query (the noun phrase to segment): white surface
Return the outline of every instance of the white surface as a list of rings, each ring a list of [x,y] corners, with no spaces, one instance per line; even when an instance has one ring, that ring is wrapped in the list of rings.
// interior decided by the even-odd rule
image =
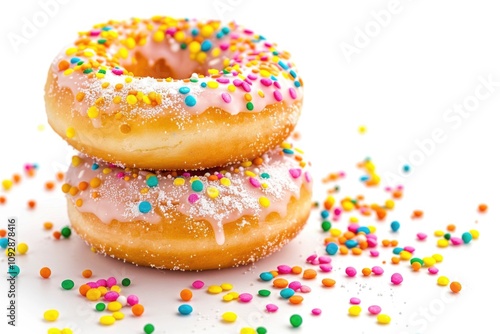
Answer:
[[[72,327],[75,333],[141,333],[145,323],[154,323],[157,333],[238,333],[241,327],[263,325],[272,333],[299,332],[308,334],[321,327],[333,332],[368,333],[410,333],[469,332],[494,326],[496,313],[485,305],[487,298],[496,300],[500,297],[492,271],[495,266],[499,231],[497,154],[500,86],[490,87],[492,91],[466,119],[445,118],[449,109],[477,94],[487,94],[480,77],[500,81],[499,61],[500,57],[498,6],[492,1],[459,1],[401,0],[398,7],[387,1],[346,1],[332,3],[327,9],[308,1],[102,1],[70,2],[59,6],[47,23],[15,51],[7,36],[21,33],[25,18],[30,20],[42,10],[39,1],[9,2],[9,9],[0,11],[2,119],[0,123],[0,180],[22,172],[23,163],[37,163],[40,167],[36,178],[26,178],[5,195],[8,202],[0,207],[0,228],[5,228],[8,216],[19,217],[18,242],[28,242],[29,253],[17,259],[22,272],[18,280],[18,327],[14,330],[6,325],[6,274],[0,274],[0,333],[45,333],[49,327]],[[370,203],[386,199],[383,187],[367,191],[357,179],[364,174],[355,165],[369,155],[383,177],[401,170],[400,158],[417,157],[418,143],[432,137],[433,130],[440,129],[442,141],[402,180],[406,188],[404,196],[383,224],[367,218],[363,223],[377,225],[379,238],[397,238],[401,245],[417,246],[416,256],[426,256],[441,252],[445,257],[439,272],[464,285],[460,295],[451,295],[448,289],[436,286],[436,278],[423,271],[415,274],[405,265],[386,265],[383,277],[345,279],[344,268],[351,265],[361,270],[391,259],[387,248],[378,259],[350,256],[333,258],[334,272],[319,276],[336,278],[338,284],[332,289],[323,289],[319,279],[306,283],[313,288],[301,305],[293,306],[279,299],[278,289],[267,299],[256,297],[248,304],[222,302],[221,295],[210,295],[197,290],[191,304],[195,310],[190,317],[178,316],[179,292],[197,278],[209,284],[234,283],[235,291],[254,293],[271,285],[258,280],[259,273],[283,264],[307,266],[304,259],[313,252],[323,253],[319,211],[312,212],[308,226],[298,238],[280,252],[249,267],[202,273],[171,272],[139,268],[91,253],[78,237],[56,241],[42,227],[43,221],[52,221],[57,229],[68,224],[63,197],[59,191],[45,192],[42,185],[67,165],[71,150],[46,125],[43,98],[43,87],[48,66],[55,54],[81,30],[89,29],[92,24],[110,19],[150,16],[156,14],[185,17],[234,19],[262,34],[292,54],[306,85],[305,104],[298,128],[301,135],[301,145],[314,165],[315,200],[322,202],[327,192],[320,180],[329,173],[343,170],[348,173],[337,199],[364,193]],[[129,316],[107,329],[97,324],[99,316],[77,291],[62,291],[60,281],[73,278],[78,286],[86,281],[79,275],[84,268],[92,268],[96,278],[130,277],[134,283],[123,292],[138,294],[147,311],[140,319]],[[450,223],[457,224],[457,234],[476,227],[482,235],[466,247],[436,248],[432,232]],[[354,45],[358,29],[373,26],[374,18],[371,13],[390,8],[397,10],[389,22],[348,60],[340,49],[348,43]],[[393,319],[389,326],[381,326],[365,312],[371,303],[380,305]],[[354,296],[362,300],[363,313],[357,318],[348,317],[349,298]],[[49,308],[59,309],[61,316],[56,323],[44,323],[42,313]],[[236,323],[223,324],[219,316],[226,311],[234,311],[240,316]],[[302,314],[304,322],[300,328],[292,329],[287,320],[292,313]],[[390,286],[390,273],[400,271],[406,279],[400,287]],[[51,266],[54,275],[48,280],[42,280],[37,273],[42,266]],[[403,225],[398,235],[390,234],[389,222],[398,219]],[[275,315],[265,312],[264,307],[269,301],[281,307]],[[415,242],[415,233],[422,231],[431,235],[426,243]],[[475,209],[480,202],[489,203],[490,211],[480,216]],[[425,210],[424,219],[410,220],[413,209]],[[39,203],[35,211],[27,211],[26,201],[33,198]],[[313,307],[321,307],[324,313],[317,318],[309,314]],[[369,130],[362,136],[356,131],[361,124]],[[337,225],[345,229],[347,216]],[[5,258],[0,256],[2,269],[6,267]],[[36,129],[45,123],[44,132]]]

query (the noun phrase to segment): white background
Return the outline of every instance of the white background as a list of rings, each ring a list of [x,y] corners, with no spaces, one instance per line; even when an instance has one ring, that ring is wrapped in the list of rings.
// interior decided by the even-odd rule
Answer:
[[[14,46],[11,41],[14,35],[22,36],[23,26],[43,11],[42,1],[12,1],[0,13],[0,76],[1,94],[0,149],[0,179],[10,178],[13,173],[22,173],[24,181],[6,193],[7,203],[0,206],[0,228],[5,228],[8,216],[18,216],[18,242],[28,242],[29,253],[17,259],[22,272],[18,280],[18,331],[6,326],[6,274],[0,273],[0,333],[28,332],[45,333],[49,327],[72,327],[75,333],[142,333],[142,328],[148,321],[156,325],[156,333],[238,333],[241,327],[263,325],[272,333],[298,332],[310,333],[320,327],[332,332],[369,333],[408,333],[471,332],[479,328],[494,328],[496,311],[485,304],[489,299],[498,300],[499,294],[494,272],[498,247],[498,161],[500,86],[484,87],[480,78],[500,83],[500,55],[498,7],[494,1],[459,1],[401,0],[394,5],[389,1],[334,1],[326,8],[313,1],[255,1],[219,0],[197,1],[70,1],[55,8],[51,17],[20,45]],[[323,202],[327,189],[320,181],[330,172],[345,171],[348,177],[340,183],[341,193],[337,197],[365,194],[370,204],[388,198],[383,188],[366,190],[357,179],[364,174],[355,164],[370,156],[382,177],[400,175],[406,193],[383,223],[367,218],[362,223],[377,225],[379,238],[399,239],[401,245],[415,246],[419,257],[441,252],[445,257],[439,273],[461,282],[464,288],[459,295],[450,295],[448,288],[436,286],[436,278],[424,272],[412,273],[407,264],[386,265],[383,277],[346,279],[344,273],[345,266],[353,265],[359,270],[391,260],[390,250],[384,249],[380,258],[346,256],[333,258],[334,272],[319,276],[336,278],[338,285],[328,290],[320,287],[320,278],[308,283],[313,288],[301,305],[293,307],[279,298],[277,290],[267,299],[255,297],[251,304],[225,303],[220,298],[197,290],[191,304],[195,310],[189,317],[180,317],[176,311],[180,303],[178,293],[197,278],[209,284],[233,283],[235,291],[255,293],[270,286],[258,280],[259,273],[283,264],[307,266],[304,258],[315,252],[323,254],[320,212],[313,210],[308,225],[298,238],[280,252],[252,266],[214,272],[192,273],[173,272],[138,268],[91,253],[78,237],[56,241],[42,227],[43,221],[53,221],[57,230],[68,224],[62,192],[45,192],[42,185],[66,166],[71,150],[46,124],[43,89],[49,64],[57,53],[75,38],[77,31],[90,29],[93,24],[108,20],[150,16],[158,14],[178,17],[211,18],[237,21],[291,52],[305,83],[305,102],[298,128],[300,143],[313,163],[315,180],[315,201]],[[99,314],[76,291],[62,291],[60,281],[73,278],[78,286],[86,281],[79,274],[85,267],[94,270],[95,278],[130,277],[134,283],[123,292],[137,294],[147,310],[141,318],[135,318],[125,309],[127,317],[109,329],[98,325]],[[465,246],[437,249],[432,232],[451,223],[457,225],[457,234],[476,227],[481,233],[480,238]],[[449,108],[473,101],[476,93],[489,93],[465,119],[448,113]],[[393,319],[389,326],[381,326],[365,312],[370,304],[378,304]],[[362,300],[363,313],[357,318],[348,317],[349,298],[354,296]],[[62,314],[57,322],[50,324],[43,320],[43,311],[56,308]],[[23,173],[24,163],[38,163],[39,169],[36,177],[29,179]],[[235,324],[222,323],[219,316],[226,311],[234,311],[240,316]],[[303,327],[292,329],[287,320],[294,312],[304,317]],[[406,279],[400,287],[390,286],[390,273],[401,272]],[[376,13],[396,8],[382,27],[375,19]],[[37,273],[42,266],[51,266],[54,275],[48,280],[42,280]],[[396,219],[403,224],[398,234],[390,234],[389,222]],[[264,307],[269,301],[281,307],[275,315],[265,312]],[[410,159],[411,174],[401,174],[401,161]],[[415,232],[428,232],[429,240],[423,243],[415,241]],[[477,205],[482,202],[489,204],[489,212],[484,215],[477,214]],[[418,221],[410,218],[413,209],[424,209],[424,217]],[[34,211],[26,210],[26,201],[36,199],[38,206]],[[309,314],[313,307],[323,308],[323,314],[317,318]],[[429,141],[435,131],[441,131],[440,143]],[[341,50],[349,45],[357,52],[348,56]],[[368,130],[363,136],[357,130],[362,124]],[[364,40],[360,32],[372,29]],[[345,228],[347,215],[337,226]]]

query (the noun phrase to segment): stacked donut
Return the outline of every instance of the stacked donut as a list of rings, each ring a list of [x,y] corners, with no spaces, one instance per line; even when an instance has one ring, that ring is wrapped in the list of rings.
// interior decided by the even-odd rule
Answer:
[[[147,19],[134,19],[97,24],[91,30],[79,33],[78,39],[55,58],[49,70],[45,91],[46,109],[49,123],[58,134],[80,152],[73,157],[62,190],[67,196],[69,219],[74,230],[98,252],[139,265],[182,270],[204,270],[242,265],[253,262],[281,248],[301,230],[309,216],[312,186],[308,163],[302,157],[302,152],[286,141],[299,118],[303,95],[302,82],[289,55],[260,35],[235,23],[223,24],[218,21],[201,21],[157,16]]]

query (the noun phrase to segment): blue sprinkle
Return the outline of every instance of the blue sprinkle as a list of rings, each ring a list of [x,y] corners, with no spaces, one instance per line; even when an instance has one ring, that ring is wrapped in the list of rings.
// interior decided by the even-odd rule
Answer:
[[[13,277],[17,277],[19,275],[20,271],[20,267],[14,264],[10,264],[9,267],[8,274],[12,276]]]
[[[224,36],[223,32],[219,32],[216,34],[216,38],[218,39],[220,39]]]
[[[411,168],[410,165],[406,164],[403,166],[403,172],[407,173],[409,172]]]
[[[179,313],[183,315],[189,315],[193,310],[192,306],[191,306],[188,304],[183,304],[178,307],[178,309]]]
[[[192,107],[196,105],[196,100],[192,95],[188,95],[185,99],[185,102],[187,106]]]
[[[467,244],[471,242],[472,240],[472,234],[469,232],[464,232],[462,235],[462,239],[465,244]]]
[[[261,174],[261,177],[265,179],[269,179],[270,177],[270,175],[269,174],[264,172],[264,173]]]
[[[223,27],[221,31],[226,35],[227,34],[231,31],[230,30],[228,27]]]
[[[296,87],[300,87],[301,86],[300,82],[296,80],[295,82],[294,80],[294,86]]]
[[[331,242],[327,244],[326,248],[326,252],[330,255],[335,255],[337,252],[339,248],[337,244],[333,242]]]
[[[322,210],[321,213],[320,212],[322,218],[324,219],[328,218],[329,214],[329,211],[325,210]]]
[[[286,299],[287,299],[294,295],[295,293],[295,291],[293,289],[289,288],[285,288],[280,291],[281,298],[282,297]]]
[[[345,242],[345,246],[350,249],[356,247],[358,245],[358,241],[357,241],[353,239],[350,239]]]
[[[359,233],[364,233],[366,235],[370,234],[371,232],[369,228],[365,226],[362,226],[358,228],[356,232]]]
[[[262,272],[260,275],[260,279],[264,281],[269,281],[273,279],[275,277],[271,274],[273,273],[267,272]]]
[[[70,64],[78,63],[80,60],[81,59],[77,57],[73,57],[74,58],[71,58],[70,62],[72,63]]]
[[[396,232],[398,231],[400,227],[400,223],[398,221],[395,221],[391,222],[390,226],[392,230],[392,231]]]
[[[91,168],[92,170],[96,170],[100,167],[99,166],[97,163],[93,163],[92,167]]]
[[[367,175],[360,177],[360,181],[363,182],[365,182],[369,180],[369,176],[365,176]]]
[[[191,33],[193,37],[194,36],[195,37],[199,34],[199,30],[197,29],[192,29]]]
[[[285,148],[284,150],[283,148],[283,152],[286,154],[292,154],[295,152],[293,150]]]
[[[206,88],[207,87],[207,83],[205,82],[203,82],[199,85],[203,88]]]
[[[295,71],[294,70],[290,70],[289,72],[292,77],[295,78],[297,77],[297,75]]]
[[[277,63],[285,70],[288,70],[289,67],[281,60]]]
[[[104,31],[108,31],[113,29],[113,27],[109,26],[105,26],[107,27],[103,27],[102,30]]]
[[[147,179],[146,184],[150,187],[156,187],[158,184],[158,180],[157,176],[153,175],[154,176],[151,176]]]
[[[275,55],[279,55],[279,52],[277,51],[273,51],[272,54]]]
[[[398,255],[404,250],[403,248],[399,247],[395,247],[393,250],[393,254]]]
[[[186,94],[190,92],[190,88],[185,86],[184,86],[180,88],[179,89],[179,93],[184,94]]]
[[[276,81],[278,80],[277,77],[276,77],[273,75],[271,75],[270,78],[271,80]]]
[[[148,201],[144,201],[140,203],[139,204],[139,211],[142,213],[146,213],[150,212],[152,208],[151,203],[147,202]]]
[[[212,45],[211,41],[209,40],[204,40],[201,45],[201,50],[204,51],[209,51],[211,49]]]
[[[1,248],[6,249],[8,244],[8,239],[6,238],[0,238],[0,246]]]

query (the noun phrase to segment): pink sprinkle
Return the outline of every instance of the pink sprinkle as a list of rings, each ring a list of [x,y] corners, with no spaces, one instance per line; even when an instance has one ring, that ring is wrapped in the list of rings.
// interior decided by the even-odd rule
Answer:
[[[116,175],[117,178],[123,178],[125,175],[125,173],[123,172],[118,172]]]
[[[288,287],[295,291],[296,291],[301,288],[302,284],[298,281],[293,281],[289,283]]]
[[[312,265],[319,265],[319,259],[317,258],[313,260],[310,262]]]
[[[411,253],[414,253],[415,249],[414,247],[410,246],[406,246],[405,248],[404,246],[404,250]]]
[[[121,69],[114,68],[113,70],[112,68],[112,73],[116,75],[121,75],[123,74],[123,70]]]
[[[199,196],[198,195],[193,193],[188,196],[188,199],[189,203],[193,204],[199,200]]]
[[[384,273],[384,269],[382,267],[378,266],[374,266],[373,268],[372,266],[372,273],[375,275],[382,275]]]
[[[317,308],[313,308],[311,312],[312,314],[317,316],[321,314],[322,310],[321,312],[321,309]]]
[[[107,281],[107,287],[111,287],[115,285],[117,285],[117,281],[115,277],[109,277]]]
[[[87,282],[86,284],[91,288],[97,288],[100,286],[95,282]]]
[[[333,212],[335,216],[339,216],[342,212],[342,210],[338,207],[336,208],[335,208]]]
[[[378,257],[379,255],[379,251],[375,250],[370,250],[370,255],[373,257]],[[369,245],[369,242],[368,243]]]
[[[239,79],[234,79],[233,82],[233,84],[237,87],[241,86],[243,83],[243,81]]]
[[[301,169],[297,168],[293,168],[289,170],[290,175],[294,178],[295,178],[295,179],[300,177],[302,172]]]
[[[135,295],[132,294],[127,297],[127,302],[130,306],[134,306],[132,305],[138,304],[139,300],[139,298]]]
[[[331,272],[332,270],[332,265],[330,264],[321,264],[319,267],[321,271],[326,272]]]
[[[311,254],[313,255],[308,256],[306,260],[307,263],[312,263],[317,257],[317,255],[315,254]]]
[[[245,92],[250,92],[251,90],[251,89],[250,85],[246,82],[242,82],[242,85],[241,86]]]
[[[332,260],[331,257],[324,255],[323,255],[318,258],[320,264],[326,264],[331,263]]]
[[[459,245],[463,243],[463,240],[461,238],[457,237],[451,237],[450,240],[453,246],[454,245]]]
[[[251,80],[256,80],[257,78],[257,76],[255,74],[251,73],[252,74],[248,74],[247,78]]]
[[[223,43],[219,45],[220,49],[223,51],[227,50],[229,48],[229,44],[227,43]]]
[[[377,243],[376,238],[368,237],[369,236],[371,235],[368,235],[367,237],[368,248],[369,247],[371,248],[376,247]]]
[[[278,102],[283,100],[283,98],[281,92],[277,90],[276,89],[273,93],[274,97]]]
[[[221,94],[222,100],[227,103],[230,103],[231,102],[231,98],[230,94],[229,94],[225,92]]]
[[[398,285],[402,283],[403,282],[403,278],[401,274],[397,273],[394,273],[391,277],[391,282],[396,285]]]
[[[368,310],[371,314],[376,315],[380,313],[381,311],[381,307],[377,305],[372,305],[368,307]]]
[[[230,82],[231,81],[227,78],[223,77],[220,77],[216,79],[216,81],[222,84],[226,84]]]
[[[244,33],[249,35],[253,34],[253,31],[248,29],[244,29],[243,31]]]
[[[289,93],[292,99],[296,99],[297,97],[297,95],[295,89],[291,88],[289,88]]]
[[[311,292],[311,288],[310,287],[306,285],[302,285],[300,288],[300,292],[304,293],[308,293]]]
[[[109,291],[104,294],[104,299],[107,301],[116,301],[118,299],[119,295],[119,293],[115,291]]]
[[[98,279],[96,282],[97,286],[101,286],[106,287],[107,285],[107,281],[104,279]]]
[[[279,265],[277,268],[279,274],[288,274],[292,272],[292,268],[290,266],[286,265]]]
[[[260,188],[261,187],[261,183],[255,178],[254,177],[250,177],[249,180],[250,184],[254,187],[256,188]]]
[[[345,271],[347,275],[347,276],[352,277],[356,276],[357,272],[355,268],[350,266],[346,268]]]
[[[308,183],[312,181],[310,180],[312,180],[310,175],[308,171],[306,171],[305,174],[305,178]]]
[[[281,86],[278,81],[274,81],[273,84],[276,88],[280,89],[281,87]]]
[[[185,172],[181,175],[185,178],[189,178],[190,177],[190,173],[189,172]]]
[[[348,227],[348,229],[350,232],[357,233],[358,227],[359,229],[359,224],[350,224]]]
[[[425,240],[427,238],[427,234],[420,232],[422,233],[417,233],[417,236],[418,240]]]
[[[243,293],[239,295],[239,299],[240,301],[245,303],[250,302],[253,298],[253,296],[249,293]]]
[[[439,271],[440,270],[436,267],[433,266],[428,268],[428,272],[433,275],[437,274]]]
[[[90,36],[95,37],[95,36],[99,36],[101,32],[101,30],[91,30],[90,32]]]
[[[269,312],[276,312],[278,310],[278,306],[274,304],[267,304],[266,306],[266,310]]]
[[[192,283],[192,287],[196,289],[200,289],[204,287],[204,282],[200,280],[197,280]]]
[[[261,84],[262,84],[267,87],[271,86],[272,84],[272,80],[268,78],[263,78],[260,80]]]
[[[353,297],[351,298],[350,299],[350,304],[357,305],[358,305],[362,302],[361,301],[359,298]]]

